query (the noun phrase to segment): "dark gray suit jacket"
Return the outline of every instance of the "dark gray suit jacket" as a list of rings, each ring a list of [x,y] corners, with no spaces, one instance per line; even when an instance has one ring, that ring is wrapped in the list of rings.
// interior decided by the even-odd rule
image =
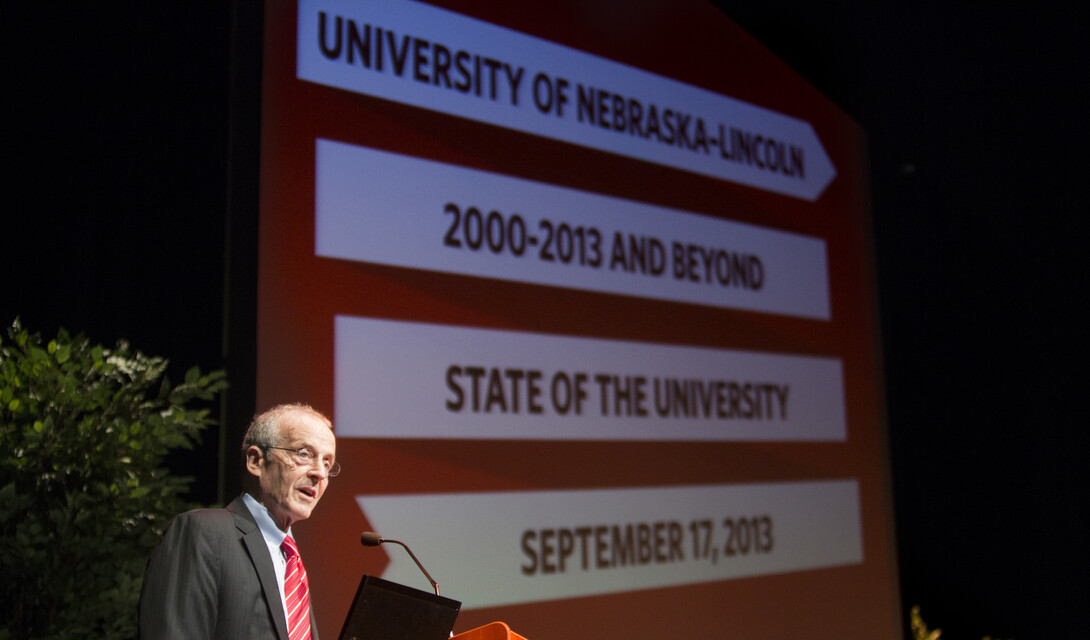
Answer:
[[[288,640],[286,621],[274,570],[267,546],[253,517],[240,496],[223,509],[194,510],[177,516],[170,524],[147,566],[140,601],[139,628],[141,640],[201,639],[234,640]],[[311,612],[312,638],[318,640],[317,629]]]

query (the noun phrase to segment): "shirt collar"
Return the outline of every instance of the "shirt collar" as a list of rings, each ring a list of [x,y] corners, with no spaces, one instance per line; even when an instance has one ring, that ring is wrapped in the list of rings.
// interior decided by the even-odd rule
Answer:
[[[243,500],[246,505],[253,516],[263,537],[271,548],[279,548],[286,536],[290,535],[290,526],[287,532],[280,530],[278,526],[266,507],[259,502],[249,493],[244,493]]]

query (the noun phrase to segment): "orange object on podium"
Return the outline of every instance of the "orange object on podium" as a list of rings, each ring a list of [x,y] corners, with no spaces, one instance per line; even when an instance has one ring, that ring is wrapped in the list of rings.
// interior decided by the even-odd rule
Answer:
[[[507,624],[497,621],[453,636],[452,640],[527,640],[526,638],[512,631]]]

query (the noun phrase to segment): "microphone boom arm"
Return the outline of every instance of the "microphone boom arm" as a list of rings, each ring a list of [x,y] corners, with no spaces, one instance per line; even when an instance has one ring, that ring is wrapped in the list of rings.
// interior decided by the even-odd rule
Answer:
[[[365,546],[377,546],[386,543],[393,543],[399,545],[404,548],[432,586],[437,596],[441,594],[437,583],[426,570],[409,547],[403,542],[396,540],[383,538],[371,532],[365,532],[361,537],[361,543]]]

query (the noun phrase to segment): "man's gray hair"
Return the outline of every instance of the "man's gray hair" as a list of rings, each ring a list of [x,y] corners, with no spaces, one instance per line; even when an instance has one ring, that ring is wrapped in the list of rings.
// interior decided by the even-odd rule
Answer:
[[[256,446],[266,451],[270,448],[278,446],[282,438],[282,429],[281,424],[284,417],[293,414],[307,414],[318,418],[332,430],[332,424],[328,417],[306,404],[300,403],[289,403],[276,406],[254,417],[247,430],[242,443],[242,451],[244,455],[249,446]]]

